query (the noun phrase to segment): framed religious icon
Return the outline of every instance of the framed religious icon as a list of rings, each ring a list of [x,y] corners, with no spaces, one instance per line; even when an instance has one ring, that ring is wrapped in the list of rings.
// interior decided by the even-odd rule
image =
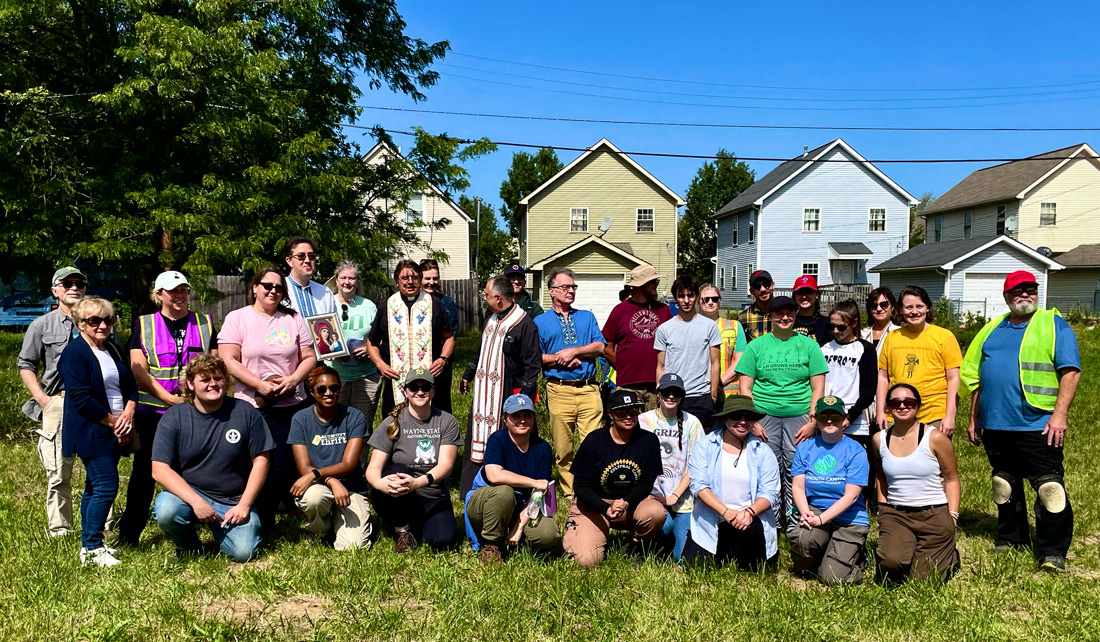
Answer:
[[[346,341],[342,333],[341,325],[337,318],[337,313],[331,313],[312,316],[305,318],[314,340],[314,347],[318,360],[324,360],[340,358],[351,356]]]

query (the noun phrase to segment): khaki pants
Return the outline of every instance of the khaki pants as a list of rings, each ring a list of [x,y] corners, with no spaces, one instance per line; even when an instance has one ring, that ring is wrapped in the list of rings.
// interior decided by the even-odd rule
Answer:
[[[73,520],[71,480],[74,457],[62,457],[62,423],[65,399],[63,391],[51,399],[42,412],[42,427],[39,431],[38,451],[39,459],[45,470],[47,479],[46,508],[48,523],[48,531],[51,536],[65,535],[72,527]]]
[[[349,493],[351,503],[347,506],[335,506],[333,492],[324,484],[312,484],[301,498],[296,498],[295,503],[304,512],[306,519],[305,529],[322,536],[335,531],[334,549],[339,550],[348,550],[366,548],[370,546],[370,536],[372,532],[370,507],[365,496],[354,492]]]
[[[876,554],[880,574],[893,581],[900,581],[908,577],[912,579],[922,579],[935,575],[947,580],[958,567],[960,562],[956,542],[956,527],[946,505],[917,511],[900,509],[880,503],[878,521],[880,534]]]
[[[495,485],[480,488],[474,491],[466,505],[466,512],[472,526],[483,542],[499,546],[503,544],[516,521],[518,516],[514,490],[508,485]],[[523,531],[523,536],[533,548],[543,550],[554,549],[560,545],[560,537],[553,516],[548,516],[529,521]]]
[[[602,402],[598,385],[593,384],[581,387],[576,387],[548,382],[546,384],[550,427],[558,476],[563,494],[573,496],[573,476],[570,470],[576,448],[589,433],[599,428],[603,412]],[[579,438],[574,442],[574,429]]]
[[[661,534],[666,515],[665,507],[652,496],[647,496],[634,510],[613,521],[609,520],[605,513],[599,513],[584,506],[575,499],[569,509],[563,543],[564,550],[573,557],[581,568],[592,568],[603,562],[610,527],[632,531],[633,538],[639,541],[649,540]]]
[[[659,401],[656,391],[656,384],[635,384],[627,386],[619,386],[621,389],[633,392],[638,395],[638,398],[644,403],[645,411],[656,410]]]
[[[867,564],[865,546],[869,526],[831,522],[820,527],[806,528],[796,524],[789,538],[794,569],[798,573],[817,575],[825,584],[860,583]],[[822,511],[811,508],[815,515],[820,515]]]

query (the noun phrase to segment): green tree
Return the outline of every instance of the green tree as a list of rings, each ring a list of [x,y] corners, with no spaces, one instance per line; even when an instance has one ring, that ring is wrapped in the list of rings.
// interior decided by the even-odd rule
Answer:
[[[439,76],[430,66],[447,53],[448,42],[429,43],[409,36],[393,0],[291,0],[190,2],[183,0],[3,0],[0,9],[0,193],[4,232],[0,239],[0,277],[11,278],[16,271],[43,271],[77,258],[89,264],[113,266],[129,275],[135,302],[156,273],[168,266],[188,272],[200,286],[208,275],[278,263],[283,239],[302,232],[321,238],[322,270],[343,254],[368,266],[379,266],[410,233],[380,205],[409,194],[416,179],[400,161],[367,167],[340,128],[360,116],[355,104],[364,91],[390,90],[422,101]],[[424,158],[415,164],[434,174],[447,174]]]
[[[920,198],[918,204],[910,209],[910,219],[909,242],[908,247],[911,248],[924,243],[926,238],[926,221],[920,214],[937,198],[931,193],[926,191]]]
[[[501,216],[506,223],[508,235],[517,239],[520,233],[517,212],[520,201],[542,184],[563,169],[563,165],[552,148],[541,148],[534,154],[519,151],[513,155],[512,164],[505,179],[501,184],[499,195],[502,201]]]
[[[517,251],[515,240],[499,228],[494,207],[481,198],[480,203],[480,217],[478,213],[478,205],[475,199],[464,196],[460,196],[458,203],[461,208],[477,222],[477,229],[480,234],[480,240],[475,232],[471,234],[470,242],[471,254],[476,257],[476,270],[480,284],[483,285],[493,276],[501,274],[508,263]]]
[[[717,224],[713,217],[715,212],[753,184],[756,175],[746,164],[724,149],[719,149],[714,162],[705,162],[693,179],[687,191],[685,211],[678,224],[680,272],[694,276],[700,283],[712,280],[713,265],[710,259],[716,253],[716,236]]]

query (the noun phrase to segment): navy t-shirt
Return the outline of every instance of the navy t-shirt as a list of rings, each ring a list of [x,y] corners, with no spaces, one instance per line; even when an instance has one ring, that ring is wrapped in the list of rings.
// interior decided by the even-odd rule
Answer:
[[[209,414],[199,411],[193,403],[182,403],[168,408],[160,421],[151,451],[151,460],[169,465],[175,471],[196,491],[217,502],[232,505],[239,503],[252,469],[252,458],[274,449],[276,445],[262,415],[251,405],[233,398],[226,398],[218,410]]]
[[[507,430],[503,429],[494,432],[487,441],[484,461],[484,465],[498,465],[507,471],[534,479],[552,480],[553,453],[549,444],[535,434],[531,436],[527,453],[521,452],[512,440]],[[530,495],[532,489],[517,489],[527,499]]]
[[[866,487],[869,477],[869,464],[866,452],[860,444],[853,439],[845,437],[835,444],[829,444],[819,435],[811,439],[801,442],[796,449],[791,468],[791,476],[805,475],[804,482],[807,501],[814,508],[825,511],[843,496],[847,484]],[[860,493],[846,511],[833,519],[836,523],[868,526],[870,521],[862,493]]]
[[[313,467],[320,468],[338,464],[342,461],[348,441],[355,438],[366,439],[369,434],[363,413],[358,409],[337,403],[337,411],[331,422],[323,422],[317,415],[313,406],[303,409],[294,415],[287,442],[290,445],[305,445]],[[355,468],[348,475],[338,478],[349,492],[367,492],[367,487],[364,470],[358,461]],[[365,442],[361,448],[366,449]]]

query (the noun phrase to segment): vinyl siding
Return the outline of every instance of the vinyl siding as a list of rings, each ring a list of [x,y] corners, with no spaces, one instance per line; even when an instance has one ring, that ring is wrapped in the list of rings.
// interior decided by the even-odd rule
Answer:
[[[832,283],[828,253],[828,242],[863,242],[872,252],[871,265],[877,265],[908,249],[908,202],[860,164],[829,162],[809,167],[765,201],[759,219],[757,232],[761,243],[760,266],[769,271],[780,287],[791,287],[795,279],[802,274],[802,263],[815,262],[819,264],[818,282],[823,285]],[[868,232],[868,210],[875,207],[887,209],[886,232]],[[812,207],[821,209],[820,232],[802,233],[803,209]],[[842,150],[837,149],[824,156],[827,160],[848,157]],[[878,286],[878,275],[864,272],[868,283]]]
[[[1011,215],[1017,208],[1017,201],[1013,202],[979,206],[929,216],[926,231],[926,242],[934,242],[934,217],[942,216],[942,228],[941,241],[966,239],[964,232],[965,211],[972,211],[973,232],[970,238],[975,238],[987,236],[995,236],[997,228],[997,207],[1002,204],[1007,206],[1007,215]]]
[[[1100,287],[1100,268],[1068,268],[1063,270],[1050,272],[1046,307],[1058,308],[1062,313],[1066,314],[1075,309],[1083,308],[1090,311],[1095,311],[1094,306],[1095,293]]]
[[[567,267],[577,273],[577,283],[583,287],[580,275],[613,275],[626,278],[636,265],[621,255],[601,246],[591,243],[580,249],[565,255],[546,265],[544,271],[534,272],[528,278],[528,287],[539,300],[544,309],[549,309],[550,305],[549,291],[545,288],[545,282],[550,270],[554,268]]]
[[[750,301],[751,297],[748,293],[749,263],[757,263],[757,242],[747,243],[750,214],[750,209],[734,215],[725,217],[718,221],[717,236],[717,265],[725,268],[727,276],[726,287],[721,290],[724,306],[733,307]],[[732,231],[735,223],[738,229],[738,246],[732,246]],[[737,288],[730,288],[729,276],[736,270],[737,277]]]
[[[969,272],[982,273],[1007,273],[1018,270],[1026,270],[1035,274],[1039,287],[1039,305],[1045,305],[1046,289],[1046,274],[1047,268],[1045,264],[1014,249],[1006,247],[1004,242],[977,254],[957,264],[950,272],[950,282],[949,299],[964,300],[965,273]]]
[[[946,279],[942,273],[931,269],[927,270],[901,270],[889,271],[880,273],[880,285],[889,288],[895,296],[899,295],[904,288],[911,285],[922,287],[927,291],[933,303],[944,296]]]
[[[529,266],[583,239],[586,233],[570,232],[570,208],[588,207],[588,234],[597,234],[603,217],[611,217],[611,229],[603,236],[604,240],[614,243],[625,242],[630,244],[635,255],[654,266],[667,284],[671,284],[676,270],[677,234],[677,207],[673,198],[653,185],[616,154],[604,150],[592,154],[555,183],[533,199],[528,208],[524,260]],[[637,208],[654,208],[654,232],[635,232]]]
[[[1081,244],[1100,242],[1100,226],[1095,225],[1100,213],[1100,162],[1093,159],[1079,159],[1069,163],[1042,184],[1029,193],[1020,206],[1019,222],[1020,232],[1019,240],[1032,247],[1048,246],[1055,252],[1065,252]],[[1040,206],[1044,201],[1057,203],[1057,225],[1039,227]]]
[[[434,194],[428,194],[423,197],[424,208],[423,219],[425,226],[415,228],[415,235],[431,250],[445,252],[448,257],[446,262],[440,261],[441,279],[465,279],[470,277],[470,225],[453,205]],[[428,256],[428,249],[411,245],[405,245],[400,248],[402,257],[419,261]],[[434,229],[426,225],[444,218],[450,221],[444,228]],[[402,213],[398,220],[404,220]]]

